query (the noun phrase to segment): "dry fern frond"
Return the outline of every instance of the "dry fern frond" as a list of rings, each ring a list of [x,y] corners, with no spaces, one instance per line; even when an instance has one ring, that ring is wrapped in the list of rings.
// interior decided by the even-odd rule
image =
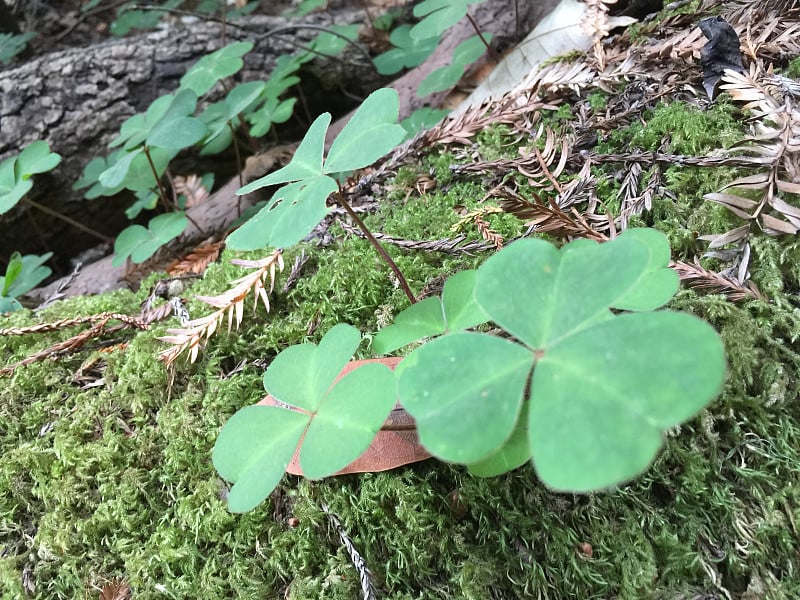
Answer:
[[[252,290],[254,297],[254,314],[260,299],[269,313],[270,307],[268,295],[272,292],[275,281],[276,270],[283,271],[284,265],[281,249],[265,258],[258,260],[231,260],[233,264],[256,270],[232,282],[232,288],[218,296],[196,296],[197,299],[217,309],[208,316],[188,321],[183,327],[167,330],[168,335],[158,338],[173,346],[159,353],[159,359],[169,365],[181,354],[188,349],[190,362],[195,362],[204,339],[208,340],[214,333],[227,315],[229,333],[234,325],[238,328],[243,318],[244,302]],[[265,287],[267,278],[270,286]]]
[[[174,192],[178,195],[183,195],[186,199],[184,207],[189,208],[205,202],[210,196],[208,191],[203,184],[201,178],[194,174],[187,177],[178,176],[173,179]]]
[[[689,287],[711,292],[723,294],[732,301],[740,301],[746,299],[757,299],[767,302],[767,298],[751,280],[743,284],[728,278],[721,274],[705,269],[700,264],[696,257],[693,264],[682,262],[671,262],[669,266],[678,273],[681,280],[686,282]]]
[[[737,179],[721,187],[717,192],[705,195],[705,199],[723,206],[740,218],[746,221],[746,225],[720,235],[703,237],[711,240],[710,248],[718,248],[731,243],[743,243],[752,230],[751,225],[755,222],[766,235],[796,235],[800,230],[800,207],[787,202],[786,194],[800,195],[798,176],[800,172],[800,112],[795,102],[796,82],[775,76],[757,60],[745,74],[727,71],[722,78],[722,89],[728,92],[735,101],[743,103],[743,109],[752,112],[752,134],[728,151],[733,155],[743,155],[761,160],[767,169],[759,173]],[[756,199],[732,191],[737,189],[758,192]]]
[[[13,374],[17,368],[49,358],[54,359],[64,355],[76,352],[88,342],[108,333],[112,333],[128,327],[134,327],[144,330],[148,329],[148,325],[138,318],[123,314],[106,312],[88,316],[66,319],[51,323],[44,323],[25,327],[0,329],[0,335],[21,335],[33,333],[43,333],[55,331],[85,323],[93,323],[92,327],[61,342],[56,343],[44,350],[29,356],[18,362],[0,369],[0,376]],[[112,327],[106,327],[110,320],[119,320],[123,323]]]
[[[197,247],[187,255],[180,259],[174,261],[166,268],[166,272],[173,276],[191,273],[196,274],[200,274],[204,272],[209,264],[217,260],[221,251],[225,244],[224,240],[219,242],[207,243]]]

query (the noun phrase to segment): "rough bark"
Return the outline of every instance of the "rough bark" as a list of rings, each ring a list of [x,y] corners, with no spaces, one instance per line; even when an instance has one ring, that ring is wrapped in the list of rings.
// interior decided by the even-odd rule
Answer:
[[[0,73],[0,160],[18,152],[27,144],[39,138],[48,141],[52,150],[62,155],[63,161],[55,171],[43,176],[38,176],[31,194],[32,199],[111,237],[128,223],[123,210],[131,201],[130,197],[104,198],[88,201],[82,198],[83,191],[72,191],[72,185],[92,158],[109,154],[108,143],[117,135],[121,122],[136,113],[144,111],[155,98],[175,90],[186,70],[202,56],[224,45],[219,23],[198,23],[184,27],[177,26],[135,37],[110,41],[96,46],[53,53]],[[247,18],[247,29],[227,27],[227,42],[248,39],[255,42],[255,47],[245,58],[245,67],[239,76],[243,80],[267,79],[279,55],[294,52],[318,34],[319,30],[303,29],[301,25],[325,26],[334,23],[359,22],[362,12],[344,11],[338,13],[311,15],[296,22],[274,17]],[[8,256],[13,249],[36,254],[52,249],[59,257],[68,258],[80,250],[97,244],[97,240],[63,222],[20,203],[14,210],[0,217],[0,256]],[[334,81],[358,94],[377,84],[365,59],[352,51],[345,53],[346,69],[310,64],[304,80],[318,81],[308,87],[312,105],[315,90]],[[281,34],[264,37],[265,32],[291,25],[299,26]],[[344,110],[349,109],[354,103],[351,99]],[[330,99],[341,95],[328,93]],[[361,67],[352,66],[359,59]]]
[[[491,0],[480,5],[473,5],[473,16],[482,32],[494,34],[493,45],[500,53],[516,42],[516,30],[522,38],[557,4],[557,0],[542,0],[536,3],[520,2],[519,27],[516,20],[512,3],[507,0]],[[412,70],[389,85],[398,91],[400,98],[400,119],[405,118],[417,108],[426,105],[439,105],[447,93],[438,94],[425,98],[417,98],[416,91],[420,82],[432,71],[448,63],[455,47],[462,41],[475,34],[472,25],[465,19],[446,33],[437,52],[418,68]],[[215,224],[218,232],[236,217],[236,199],[235,192],[239,185],[235,177],[213,194],[208,203],[190,211],[190,216],[204,228]],[[87,267],[67,291],[68,295],[97,293],[125,285],[123,268],[113,269],[110,265],[112,258],[108,257]],[[334,122],[329,130],[328,141],[342,128],[352,114],[348,114]],[[58,282],[36,291],[34,297],[44,299],[56,289]],[[183,235],[184,241],[198,240],[201,236],[193,227]],[[212,215],[216,221],[208,222],[207,215]]]

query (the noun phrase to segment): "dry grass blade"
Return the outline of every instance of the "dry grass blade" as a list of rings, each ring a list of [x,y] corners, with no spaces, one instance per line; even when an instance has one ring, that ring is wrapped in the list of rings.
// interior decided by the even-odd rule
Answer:
[[[493,249],[495,245],[477,241],[467,242],[467,235],[459,235],[455,237],[436,240],[409,240],[397,238],[373,231],[373,236],[382,242],[406,249],[457,255],[462,254],[468,255]],[[339,225],[349,234],[365,239],[363,232],[359,229],[339,220]]]
[[[232,260],[233,264],[254,269],[254,271],[232,282],[232,287],[227,291],[217,296],[196,296],[197,299],[217,309],[208,316],[189,321],[182,327],[168,330],[168,335],[158,338],[172,345],[171,347],[159,353],[159,359],[169,365],[185,351],[189,351],[189,362],[195,362],[204,339],[208,340],[227,316],[229,333],[234,325],[238,328],[243,319],[244,301],[252,291],[254,298],[254,314],[260,299],[269,313],[270,307],[268,295],[272,292],[274,286],[276,271],[283,271],[284,264],[281,250],[277,250],[267,257],[259,260]]]
[[[0,329],[0,336],[24,335],[34,333],[46,333],[56,331],[86,323],[106,322],[109,320],[119,320],[129,326],[144,330],[148,329],[148,324],[139,318],[124,314],[104,312],[92,315],[65,319],[49,323],[44,323],[23,327],[16,327]]]

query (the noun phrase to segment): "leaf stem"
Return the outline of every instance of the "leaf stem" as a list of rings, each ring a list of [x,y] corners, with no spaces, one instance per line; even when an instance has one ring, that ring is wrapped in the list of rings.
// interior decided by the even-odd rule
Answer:
[[[344,209],[365,235],[370,244],[374,247],[380,256],[393,272],[397,278],[401,287],[412,305],[418,301],[412,292],[406,279],[399,268],[384,248],[380,244],[346,200],[341,192],[336,192],[334,195],[336,200]]]
[[[232,143],[234,148],[237,167],[239,183],[240,188],[244,186],[243,173],[243,168],[235,129],[231,120],[227,123],[230,129],[232,138]],[[242,196],[237,196],[237,217],[241,217],[241,202]]]
[[[165,209],[170,210],[171,208],[168,201],[165,190],[156,169],[150,153],[149,149],[146,145],[143,146],[143,150],[155,179],[161,201],[164,205]]]
[[[56,218],[60,219],[76,228],[81,230],[107,243],[114,244],[114,238],[102,234],[50,208],[36,202],[27,197],[23,197],[23,201],[43,212]]]
[[[495,62],[495,63],[499,63],[501,59],[497,52],[493,49],[483,35],[473,17],[467,12],[466,16],[470,22],[484,46],[485,46],[490,56]]]
[[[166,195],[166,191],[164,188],[151,157],[148,146],[144,146],[144,152],[156,181],[160,198],[164,206],[167,211],[177,211],[179,206],[171,205]],[[202,235],[206,235],[206,233],[202,227],[188,214],[188,211],[183,211],[186,217]]]

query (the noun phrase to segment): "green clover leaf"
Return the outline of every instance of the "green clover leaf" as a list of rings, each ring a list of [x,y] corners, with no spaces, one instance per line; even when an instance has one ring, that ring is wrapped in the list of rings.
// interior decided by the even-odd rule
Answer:
[[[240,70],[244,64],[241,57],[253,49],[253,42],[235,42],[203,57],[185,73],[180,82],[180,88],[191,90],[198,97],[203,96],[221,79],[232,76]]]
[[[541,240],[519,240],[494,255],[477,270],[473,298],[491,319],[521,343],[478,333],[449,333],[414,350],[398,368],[398,389],[401,401],[417,422],[421,442],[434,454],[444,459],[467,463],[479,474],[494,474],[515,467],[529,454],[540,478],[554,489],[583,492],[620,484],[645,470],[662,444],[662,431],[692,417],[721,391],[725,370],[723,346],[713,328],[693,316],[665,311],[647,312],[664,305],[677,290],[677,277],[667,266],[670,258],[666,237],[654,230],[631,229],[604,245],[580,239],[559,249]],[[611,309],[639,311],[617,315]]]
[[[251,406],[240,410],[225,424],[212,453],[212,461],[222,477],[235,483],[228,497],[230,511],[244,512],[256,506],[275,488],[302,438],[299,460],[304,473],[309,478],[325,477],[343,468],[363,453],[377,433],[394,405],[394,376],[389,368],[380,364],[367,364],[353,371],[334,384],[334,380],[352,356],[360,342],[360,334],[352,327],[341,324],[331,329],[318,344],[303,344],[287,348],[276,357],[264,375],[264,388],[275,398],[290,407]]]
[[[115,241],[115,255],[111,265],[120,267],[129,255],[134,263],[142,263],[152,256],[158,248],[180,235],[186,227],[188,220],[183,212],[172,212],[157,216],[150,221],[147,228],[140,225],[129,226],[118,235]]]

